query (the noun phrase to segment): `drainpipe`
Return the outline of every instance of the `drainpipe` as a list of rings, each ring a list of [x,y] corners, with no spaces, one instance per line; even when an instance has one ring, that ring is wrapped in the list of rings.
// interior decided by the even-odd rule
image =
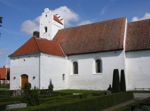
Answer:
[[[39,53],[39,90],[41,86],[41,53]]]

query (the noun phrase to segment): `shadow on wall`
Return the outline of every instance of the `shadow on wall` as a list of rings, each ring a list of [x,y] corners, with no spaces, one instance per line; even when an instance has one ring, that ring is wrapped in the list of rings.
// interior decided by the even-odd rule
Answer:
[[[150,57],[150,51],[148,50],[146,51],[138,51],[126,52],[126,58],[137,58],[146,57]]]

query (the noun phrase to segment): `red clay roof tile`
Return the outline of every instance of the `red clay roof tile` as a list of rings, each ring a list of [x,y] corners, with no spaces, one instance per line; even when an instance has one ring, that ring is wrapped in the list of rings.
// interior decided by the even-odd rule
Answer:
[[[126,44],[126,51],[132,51],[145,50],[149,50],[150,48],[150,19],[146,19],[148,20],[144,20],[133,22],[128,23],[127,31]]]
[[[11,71],[10,70],[10,68],[0,68],[0,80],[6,80],[7,74],[7,72]]]
[[[117,19],[109,20],[97,23],[90,24],[76,27],[59,30],[54,39],[54,41],[58,41],[62,47],[66,55],[79,54],[96,52],[109,51],[114,50],[123,49],[123,40],[124,36],[125,24],[126,18],[119,18]]]
[[[64,54],[59,44],[60,43],[58,43],[54,41],[48,41],[50,40],[34,37],[31,38],[22,46],[12,54],[11,53],[10,57],[13,56],[27,55],[32,54],[43,52],[43,53],[55,55],[60,56],[64,56]]]
[[[122,50],[123,48],[123,41],[125,28],[125,24],[126,18],[119,18],[117,19],[109,20],[97,23],[70,28],[63,29],[58,31],[53,41],[51,41],[44,39],[33,37],[22,46],[16,51],[12,54],[9,56],[17,56],[24,55],[33,54],[41,52],[60,56],[64,56],[64,53],[67,55],[77,54],[90,53],[106,51],[118,50]]]

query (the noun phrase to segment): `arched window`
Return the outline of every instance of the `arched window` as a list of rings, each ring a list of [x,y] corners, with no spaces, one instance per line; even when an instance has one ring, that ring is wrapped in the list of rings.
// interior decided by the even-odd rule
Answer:
[[[47,30],[47,27],[46,26],[43,28],[46,30],[44,30],[46,34]]]
[[[78,62],[73,62],[73,72],[74,74],[78,74]]]
[[[98,58],[95,62],[96,69],[96,73],[101,73],[102,71],[102,61],[99,59]]]
[[[62,80],[65,80],[65,74],[62,74]]]

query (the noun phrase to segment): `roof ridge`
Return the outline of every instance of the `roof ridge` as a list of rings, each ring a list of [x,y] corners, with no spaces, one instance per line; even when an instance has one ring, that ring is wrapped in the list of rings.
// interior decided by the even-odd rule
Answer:
[[[125,17],[119,17],[121,18],[116,18],[104,20],[100,21],[94,22],[87,24],[75,26],[62,29],[59,30],[66,30],[74,28],[83,27],[89,26],[94,24],[103,23],[116,20],[123,19],[128,19]]]

